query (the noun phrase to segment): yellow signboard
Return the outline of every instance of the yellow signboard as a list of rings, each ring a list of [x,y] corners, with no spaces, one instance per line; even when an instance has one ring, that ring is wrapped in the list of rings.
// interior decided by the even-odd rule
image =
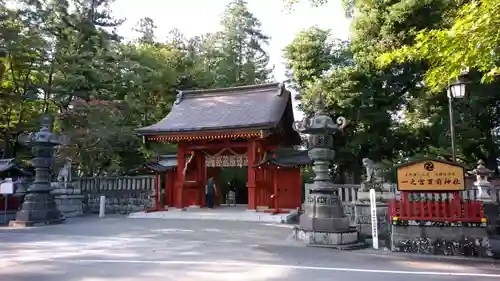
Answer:
[[[397,187],[399,191],[427,191],[431,192],[446,191],[458,191],[465,190],[465,171],[464,167],[451,163],[434,160],[423,160],[421,161],[415,162],[403,165],[397,168]]]

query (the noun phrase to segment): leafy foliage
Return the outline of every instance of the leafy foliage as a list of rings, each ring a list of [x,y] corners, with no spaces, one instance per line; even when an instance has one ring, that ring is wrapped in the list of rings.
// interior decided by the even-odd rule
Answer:
[[[260,21],[251,14],[248,10],[246,1],[242,0],[234,0],[228,4],[221,23],[223,27],[223,31],[218,34],[218,42],[221,46],[220,51],[223,55],[219,57],[216,63],[218,86],[242,85],[257,84],[267,82],[271,71],[268,67],[269,57],[263,47],[268,44],[269,37],[262,33],[260,29],[261,25]]]
[[[481,82],[493,82],[500,73],[499,61],[500,61],[498,41],[498,27],[500,23],[500,6],[497,0],[475,0],[465,4],[459,9],[451,27],[443,26],[438,29],[424,29],[419,31],[411,45],[405,45],[393,52],[382,54],[379,63],[383,65],[396,61],[400,62],[424,60],[429,66],[426,82],[432,87],[440,89],[444,87],[465,69],[472,69],[482,72]]]
[[[268,56],[263,47],[269,38],[260,31],[260,23],[248,10],[244,1],[236,0],[230,3],[222,20],[223,28],[220,32],[187,38],[174,29],[166,42],[158,42],[155,37],[155,24],[151,18],[141,19],[134,28],[138,35],[137,39],[130,43],[125,43],[115,31],[124,21],[114,18],[109,8],[112,0],[83,1],[79,0],[19,0],[14,8],[1,5],[0,12],[0,128],[3,135],[3,157],[31,158],[29,151],[17,142],[17,135],[38,130],[37,117],[43,113],[57,116],[56,128],[58,132],[71,138],[70,144],[62,147],[58,152],[59,160],[67,156],[71,157],[79,175],[87,176],[121,174],[160,153],[175,152],[175,146],[164,144],[151,144],[146,146],[135,134],[135,129],[159,121],[169,113],[178,90],[229,86],[258,83],[269,80]]]
[[[492,131],[498,129],[499,111],[498,80],[488,80],[495,73],[496,51],[499,39],[492,36],[498,33],[493,28],[497,15],[490,17],[486,16],[497,8],[482,1],[476,1],[460,6],[454,0],[410,0],[388,1],[357,0],[344,2],[347,14],[352,15],[351,38],[340,49],[338,60],[331,60],[332,45],[338,44],[314,28],[299,34],[285,52],[292,82],[301,92],[302,107],[308,112],[312,113],[311,102],[316,93],[325,93],[332,117],[343,115],[351,122],[344,135],[338,138],[336,144],[339,167],[343,174],[350,174],[359,180],[361,158],[368,157],[378,161],[385,160],[396,163],[416,157],[429,156],[450,160],[449,109],[446,94],[442,86],[464,68],[463,61],[471,68],[467,100],[453,102],[459,161],[473,166],[478,159],[485,159],[491,169],[497,169],[498,141]],[[314,5],[323,4],[327,1],[310,1]],[[480,80],[492,82],[488,85],[480,84]],[[485,27],[480,30],[470,29],[478,26]],[[478,64],[467,63],[469,59]],[[493,53],[486,54],[485,50]]]

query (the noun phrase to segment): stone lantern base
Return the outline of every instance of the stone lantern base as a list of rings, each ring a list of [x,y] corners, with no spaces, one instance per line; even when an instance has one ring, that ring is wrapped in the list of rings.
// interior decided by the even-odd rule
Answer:
[[[17,212],[15,220],[10,222],[9,226],[22,227],[27,227],[32,226],[38,224],[53,224],[60,223],[64,221],[64,217],[58,209],[55,201],[53,197],[49,192],[43,193],[30,193],[26,195],[19,211]]]
[[[305,205],[305,213],[300,216],[300,226],[295,227],[293,231],[293,236],[295,240],[300,241],[309,246],[327,247],[345,250],[364,247],[365,243],[361,242],[358,230],[354,227],[350,226],[349,218],[345,216],[341,203],[338,199],[337,190],[328,188],[323,188],[314,190],[309,194],[307,202]]]
[[[303,229],[299,227],[295,227],[293,231],[293,236],[295,240],[300,241],[304,243],[308,246],[325,247],[343,250],[349,250],[363,248],[366,246],[366,243],[360,240],[359,234],[355,227],[351,228],[348,230],[336,232],[322,231],[309,230]]]

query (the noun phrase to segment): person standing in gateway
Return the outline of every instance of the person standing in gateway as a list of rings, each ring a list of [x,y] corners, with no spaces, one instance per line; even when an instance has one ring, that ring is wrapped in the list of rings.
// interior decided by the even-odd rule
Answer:
[[[210,177],[207,182],[205,192],[206,196],[206,200],[208,209],[213,209],[214,203],[214,199],[217,192],[215,181],[213,177]]]

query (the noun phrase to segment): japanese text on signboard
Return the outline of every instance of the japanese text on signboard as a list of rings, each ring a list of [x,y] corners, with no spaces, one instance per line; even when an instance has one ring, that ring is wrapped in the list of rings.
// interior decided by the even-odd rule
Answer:
[[[464,190],[465,188],[463,167],[435,161],[423,161],[398,168],[397,173],[397,182],[399,190],[412,191],[410,190],[421,191],[443,191]]]

